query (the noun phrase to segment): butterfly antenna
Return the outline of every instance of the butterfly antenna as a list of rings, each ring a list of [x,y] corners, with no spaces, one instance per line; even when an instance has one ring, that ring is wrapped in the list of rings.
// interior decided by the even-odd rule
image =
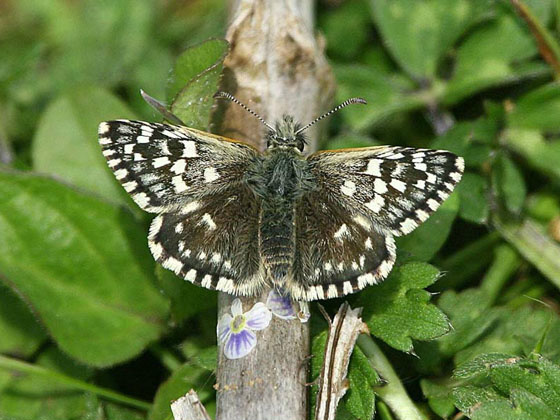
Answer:
[[[300,129],[295,133],[296,135],[304,131],[314,124],[336,112],[345,107],[352,104],[367,104],[366,100],[359,98],[350,98],[334,108],[328,112],[317,118],[305,126]]]
[[[232,95],[226,92],[220,91],[213,95],[214,98],[222,98],[227,99],[235,103],[254,116],[260,121],[268,128],[272,131],[276,130],[269,124],[259,115]]]

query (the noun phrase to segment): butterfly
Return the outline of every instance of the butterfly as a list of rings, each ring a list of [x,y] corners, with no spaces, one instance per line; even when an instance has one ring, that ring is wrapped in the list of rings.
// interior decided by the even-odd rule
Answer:
[[[409,233],[428,218],[450,194],[461,178],[464,168],[463,159],[447,151],[388,146],[322,151],[306,156],[302,153],[307,142],[303,132],[313,124],[349,104],[366,102],[361,98],[352,98],[303,127],[289,115],[272,126],[230,94],[220,91],[215,97],[228,99],[241,106],[267,126],[267,148],[264,154],[247,144],[184,126],[128,120],[105,121],[99,125],[99,142],[108,164],[117,179],[142,210],[157,214],[149,229],[148,243],[155,260],[190,283],[236,295],[256,296],[269,286],[287,292],[296,302],[338,297],[353,293],[384,280],[391,271],[396,259],[395,238]]]

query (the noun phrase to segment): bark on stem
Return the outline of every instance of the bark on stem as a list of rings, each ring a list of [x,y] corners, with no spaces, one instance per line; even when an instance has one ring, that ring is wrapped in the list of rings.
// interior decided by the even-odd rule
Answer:
[[[333,78],[322,51],[313,34],[312,0],[237,0],[232,2],[230,25],[226,36],[231,44],[231,50],[226,60],[222,89],[235,95],[264,118],[272,123],[287,113],[304,123],[308,122],[321,113],[331,101],[334,88]],[[277,418],[284,420],[301,420],[308,417],[306,379],[306,371],[302,366],[309,351],[309,327],[298,320],[286,321],[274,318],[268,328],[258,333],[257,347],[245,358],[234,360],[227,360],[220,349],[217,371],[217,420],[237,420],[241,419],[262,420]],[[224,114],[217,117],[218,131],[224,135],[250,143],[264,151],[264,127],[260,122],[237,106],[219,104]],[[229,312],[233,298],[221,292],[219,299],[219,316]],[[257,298],[242,298],[243,309],[248,310],[257,301],[265,301],[267,293]],[[314,127],[308,131],[310,151],[315,149],[319,127]]]

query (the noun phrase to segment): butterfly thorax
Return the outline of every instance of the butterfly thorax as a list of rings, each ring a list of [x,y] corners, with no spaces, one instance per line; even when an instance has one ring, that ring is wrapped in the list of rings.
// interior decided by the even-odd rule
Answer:
[[[254,165],[251,169],[248,184],[255,194],[261,198],[261,207],[259,217],[259,250],[269,279],[276,285],[281,286],[290,272],[293,263],[295,251],[295,211],[298,200],[307,192],[316,186],[308,162],[296,148],[273,147],[268,149]]]

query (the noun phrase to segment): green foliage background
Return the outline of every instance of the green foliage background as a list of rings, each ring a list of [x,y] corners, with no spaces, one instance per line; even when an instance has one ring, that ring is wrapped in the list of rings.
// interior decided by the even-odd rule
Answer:
[[[393,144],[447,149],[465,157],[467,170],[457,190],[425,225],[399,241],[398,265],[386,282],[349,298],[351,305],[361,306],[372,336],[362,336],[352,358],[349,375],[350,388],[338,410],[339,419],[398,419],[410,408],[418,419],[449,418],[539,420],[560,418],[560,324],[559,315],[560,261],[560,64],[560,2],[556,0],[364,0],[324,1],[317,3],[317,20],[338,85],[337,101],[358,95],[368,100],[368,107],[350,107],[331,118],[323,148]],[[211,412],[214,406],[216,294],[188,284],[154,264],[145,243],[149,217],[138,209],[114,179],[97,145],[96,128],[100,121],[116,118],[160,119],[139,97],[140,87],[156,98],[167,98],[172,111],[192,127],[206,128],[227,45],[222,40],[227,12],[223,0],[153,2],[148,0],[20,0],[0,4],[0,356],[0,419],[168,419],[170,402],[194,386]],[[312,321],[314,357],[310,376],[317,377],[326,337],[324,320],[315,312]],[[332,313],[341,301],[329,301],[325,304]],[[549,52],[546,62],[538,50]]]

